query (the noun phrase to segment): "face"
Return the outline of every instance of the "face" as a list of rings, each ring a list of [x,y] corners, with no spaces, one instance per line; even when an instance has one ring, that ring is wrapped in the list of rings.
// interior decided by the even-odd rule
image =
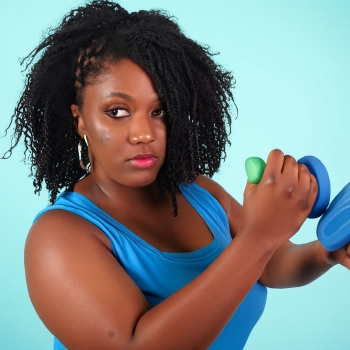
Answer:
[[[89,155],[94,177],[100,181],[107,181],[131,187],[145,186],[154,182],[160,169],[164,162],[166,150],[166,119],[165,104],[159,97],[152,79],[148,73],[139,65],[128,59],[123,59],[117,63],[108,65],[106,70],[98,77],[97,82],[85,87],[83,98],[83,107],[79,110],[75,104],[70,107],[80,136],[87,136],[89,147]]]

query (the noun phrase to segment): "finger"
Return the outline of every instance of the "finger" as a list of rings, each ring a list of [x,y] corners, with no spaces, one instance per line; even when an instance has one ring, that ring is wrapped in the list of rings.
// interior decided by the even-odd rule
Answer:
[[[304,164],[298,163],[297,162],[298,179],[297,179],[300,189],[302,193],[307,199],[310,194],[312,180],[310,176],[310,173],[308,169]]]
[[[313,206],[315,201],[317,197],[318,191],[318,184],[316,179],[314,175],[310,174],[310,188],[308,198],[309,203]]]
[[[252,193],[257,186],[258,186],[257,184],[253,184],[251,183],[247,180],[246,186],[243,194],[243,199],[245,203],[246,201]]]
[[[347,247],[343,247],[343,249],[341,249],[342,253],[339,261],[341,264],[342,265],[350,270],[350,255],[349,246],[348,244],[347,249],[344,249]]]
[[[299,182],[307,181],[310,185],[311,178],[310,180],[310,174],[311,176],[309,169],[306,167],[307,166],[301,163],[298,163],[298,178]]]
[[[268,158],[267,159],[266,166],[262,179],[263,182],[272,182],[281,174],[284,162],[284,155],[282,151],[277,149],[270,151]]]
[[[350,243],[349,243],[343,248],[345,248],[345,252],[346,252],[344,260],[344,264],[342,264],[350,270]]]
[[[282,170],[282,173],[284,177],[286,184],[290,187],[290,191],[294,191],[295,188],[298,184],[298,164],[294,157],[290,156],[291,155],[286,155],[284,158],[284,162]]]
[[[284,161],[282,169],[282,173],[289,173],[291,170],[293,173],[293,175],[297,176],[298,174],[298,164],[295,158],[289,155],[285,155],[284,157]]]
[[[251,192],[257,185],[255,184],[250,183],[248,180],[247,181],[244,193],[247,194]]]
[[[299,189],[301,192],[305,208],[305,209],[309,209],[311,213],[311,211],[317,196],[318,189],[318,185],[315,177],[311,174],[310,173],[308,168],[303,164],[298,163],[298,181]]]

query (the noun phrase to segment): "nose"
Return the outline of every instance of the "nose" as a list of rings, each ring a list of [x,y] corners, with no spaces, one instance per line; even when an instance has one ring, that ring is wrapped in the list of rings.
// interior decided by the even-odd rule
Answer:
[[[152,124],[151,126],[152,121],[150,117],[145,114],[141,114],[143,115],[134,116],[132,120],[130,132],[130,142],[133,144],[143,143],[147,143],[151,142],[155,140],[155,134],[153,130],[152,129]]]

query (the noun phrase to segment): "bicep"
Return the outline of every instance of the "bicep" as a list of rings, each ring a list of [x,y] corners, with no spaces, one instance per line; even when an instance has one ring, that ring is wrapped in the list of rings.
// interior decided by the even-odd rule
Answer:
[[[50,331],[62,341],[70,349],[79,348],[124,348],[131,339],[138,320],[150,307],[143,294],[127,274],[104,243],[92,232],[98,228],[72,213],[55,210],[44,214],[33,226],[28,236],[25,249],[25,266],[28,289],[31,300],[39,316]]]

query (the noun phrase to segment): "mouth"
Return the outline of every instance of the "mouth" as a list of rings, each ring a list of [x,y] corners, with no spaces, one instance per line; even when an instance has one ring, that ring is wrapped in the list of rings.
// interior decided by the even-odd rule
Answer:
[[[138,168],[147,168],[151,167],[156,163],[157,159],[154,154],[139,154],[129,160],[129,162],[133,165]]]

